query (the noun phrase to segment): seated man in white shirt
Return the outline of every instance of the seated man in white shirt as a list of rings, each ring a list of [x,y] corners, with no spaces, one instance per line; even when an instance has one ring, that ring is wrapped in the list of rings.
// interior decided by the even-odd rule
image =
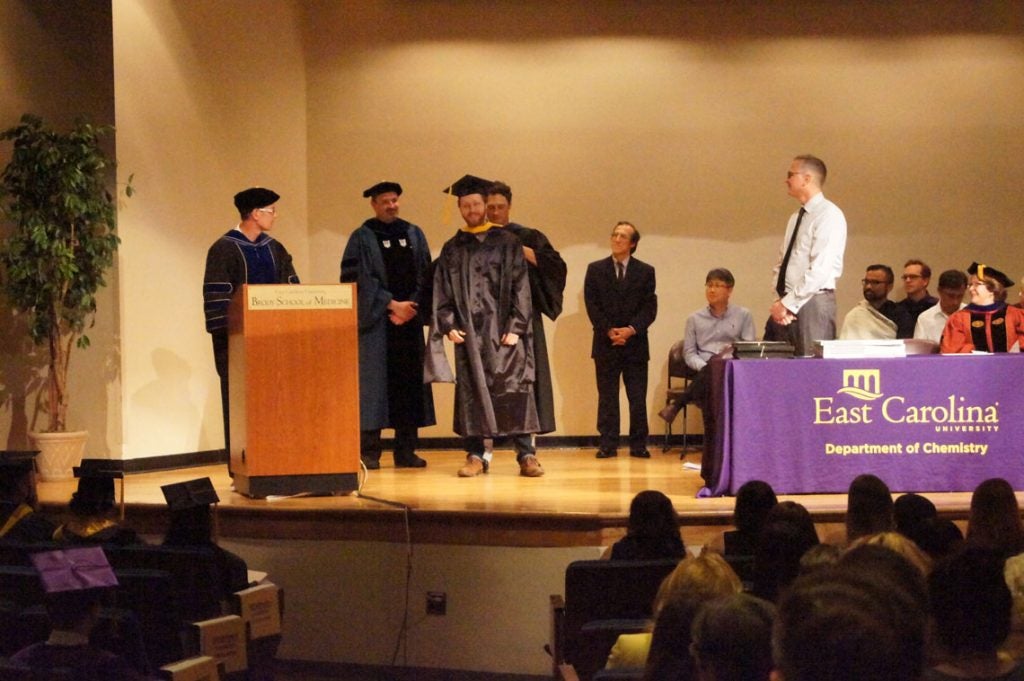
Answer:
[[[943,330],[950,315],[964,307],[963,299],[967,286],[967,278],[964,272],[957,270],[947,270],[940,275],[938,287],[938,293],[939,303],[921,313],[915,327],[914,338],[940,342]]]

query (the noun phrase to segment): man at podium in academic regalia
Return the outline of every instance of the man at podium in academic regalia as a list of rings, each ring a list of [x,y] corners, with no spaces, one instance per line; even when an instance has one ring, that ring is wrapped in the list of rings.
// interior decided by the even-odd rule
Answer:
[[[357,283],[359,343],[360,455],[367,469],[380,469],[381,428],[394,428],[394,460],[396,468],[423,468],[427,462],[414,453],[418,443],[417,428],[435,424],[431,387],[422,380],[424,347],[423,324],[432,301],[423,298],[431,260],[429,247],[421,229],[398,216],[402,186],[385,180],[363,191],[375,214],[351,234],[341,260],[341,281]]]
[[[234,203],[240,215],[240,223],[218,239],[210,248],[207,255],[203,287],[204,309],[206,329],[211,334],[216,368],[220,379],[226,452],[230,455],[228,392],[228,307],[233,294],[242,284],[296,284],[300,283],[292,263],[292,257],[281,243],[269,235],[278,214],[276,204],[280,195],[268,189],[255,187],[241,191],[234,196]]]

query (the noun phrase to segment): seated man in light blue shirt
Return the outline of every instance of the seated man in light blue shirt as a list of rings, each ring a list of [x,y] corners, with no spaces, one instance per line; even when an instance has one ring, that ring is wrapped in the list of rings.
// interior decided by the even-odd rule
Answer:
[[[733,274],[725,268],[716,268],[707,272],[705,290],[708,306],[698,310],[686,319],[684,337],[684,358],[687,366],[696,373],[684,395],[667,406],[660,412],[660,416],[670,423],[685,403],[694,403],[706,412],[709,385],[708,364],[710,359],[737,340],[750,341],[756,340],[752,315],[746,308],[728,304],[735,284]]]

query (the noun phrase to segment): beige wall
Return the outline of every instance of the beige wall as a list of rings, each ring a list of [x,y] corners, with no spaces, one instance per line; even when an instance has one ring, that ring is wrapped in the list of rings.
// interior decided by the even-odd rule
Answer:
[[[792,204],[781,182],[791,155],[808,151],[821,155],[832,168],[825,192],[847,212],[851,234],[839,297],[841,311],[856,303],[863,265],[922,257],[939,270],[981,259],[1022,276],[1018,189],[1024,176],[1024,9],[1009,3],[786,3],[680,3],[498,2],[485,12],[465,3],[383,1],[342,2],[117,0],[113,4],[113,52],[120,173],[134,173],[138,194],[121,210],[122,247],[114,290],[119,306],[103,313],[115,324],[110,345],[121,350],[89,375],[77,364],[75,380],[88,386],[71,411],[97,427],[113,456],[135,457],[214,449],[222,442],[217,385],[201,314],[200,283],[206,249],[216,236],[236,222],[229,196],[252,183],[273,187],[284,196],[276,233],[293,253],[304,282],[336,282],[340,252],[350,232],[370,213],[360,190],[385,177],[403,182],[403,215],[423,227],[436,252],[458,224],[439,189],[466,172],[505,180],[514,186],[514,218],[545,231],[570,265],[565,312],[550,328],[560,435],[593,435],[595,406],[588,326],[580,294],[586,264],[607,254],[607,233],[618,218],[634,220],[644,235],[637,255],[658,268],[661,312],[652,330],[650,412],[660,406],[667,349],[681,334],[685,316],[701,305],[704,271],[727,265],[739,279],[734,302],[751,308],[760,327],[770,300],[770,272]],[[2,31],[0,76],[19,96],[2,111],[57,99],[39,67],[22,64],[27,47],[46,42],[47,25],[35,29],[42,36],[11,38],[7,21]],[[451,386],[436,388],[440,424],[425,435],[450,435]],[[55,67],[73,86],[92,79],[56,47]],[[31,24],[30,2],[4,4],[9,19]],[[17,424],[27,407],[8,400],[3,415]]]
[[[308,273],[305,84],[302,48],[296,14],[290,2],[246,0],[192,3],[130,0],[113,2],[118,140],[121,173],[135,173],[138,194],[121,212],[122,333],[126,350],[123,359],[124,458],[223,448],[220,396],[208,334],[204,330],[201,290],[206,251],[212,242],[239,221],[230,197],[248,186],[268,186],[282,195],[275,235],[291,249],[298,271]]]

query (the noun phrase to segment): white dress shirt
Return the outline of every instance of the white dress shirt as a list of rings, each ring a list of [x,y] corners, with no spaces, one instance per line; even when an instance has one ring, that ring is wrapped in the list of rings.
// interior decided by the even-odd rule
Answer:
[[[949,317],[943,311],[940,304],[936,304],[920,314],[917,320],[913,337],[919,339],[924,339],[933,341],[937,343],[941,341],[941,336]],[[962,302],[958,309],[963,309],[966,305]]]
[[[805,213],[788,263],[785,279],[786,292],[781,301],[785,308],[795,313],[813,296],[823,290],[834,290],[838,279],[842,274],[847,232],[847,224],[843,211],[820,192],[804,204]],[[797,220],[798,211],[790,217],[771,280],[773,296],[777,296],[775,289],[780,267]]]

